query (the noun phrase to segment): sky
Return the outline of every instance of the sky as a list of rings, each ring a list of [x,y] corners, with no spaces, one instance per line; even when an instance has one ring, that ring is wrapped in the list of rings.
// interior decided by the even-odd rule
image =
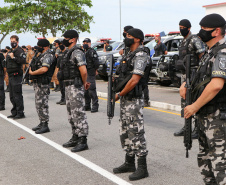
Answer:
[[[205,16],[205,10],[202,6],[211,4],[222,3],[222,1],[218,0],[121,0],[121,30],[124,26],[131,25],[142,30],[144,34],[153,33],[158,33],[164,31],[166,34],[170,31],[178,31],[179,29],[178,23],[182,19],[189,19],[192,25],[191,29],[193,33],[198,33],[200,28],[199,24],[200,20]],[[84,7],[88,14],[94,16],[94,23],[90,24],[90,33],[84,32],[85,33],[80,33],[80,37],[98,37],[111,38],[116,41],[120,39],[120,8],[119,4],[120,0],[92,0],[92,8]],[[37,37],[41,37],[41,35],[34,34],[27,32],[25,33],[17,34],[20,39],[20,45],[27,45],[29,44],[33,46],[37,44]],[[16,34],[12,32],[4,39],[0,47],[3,48],[8,45],[10,45],[10,35]],[[0,0],[0,6],[2,7],[8,5],[4,3],[4,0]],[[56,37],[61,37],[63,33],[58,32]],[[47,37],[53,37],[50,33]],[[0,33],[0,37],[2,36]]]

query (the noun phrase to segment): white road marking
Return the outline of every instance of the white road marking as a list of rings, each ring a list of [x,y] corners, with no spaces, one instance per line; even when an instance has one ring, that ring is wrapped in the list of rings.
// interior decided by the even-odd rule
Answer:
[[[67,155],[85,166],[96,172],[113,182],[120,185],[131,185],[130,183],[120,178],[104,169],[88,160],[75,153],[73,153],[69,150],[56,143],[49,139],[41,135],[37,134],[35,134],[35,132],[21,124],[14,120],[8,118],[4,115],[0,113],[0,117],[1,117],[11,123],[27,132],[37,138],[41,140],[49,145],[53,147],[59,151]]]

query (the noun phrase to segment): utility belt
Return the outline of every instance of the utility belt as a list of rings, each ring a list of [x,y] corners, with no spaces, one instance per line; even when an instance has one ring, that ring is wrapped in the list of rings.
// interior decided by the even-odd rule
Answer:
[[[33,83],[42,84],[42,85],[46,85],[50,83],[50,80],[48,76],[44,76],[40,77],[31,79],[33,80]]]
[[[81,78],[80,77],[76,77],[75,79],[68,80],[64,80],[65,87],[66,86],[74,85],[77,89],[78,88],[82,87],[83,83]]]
[[[219,109],[221,113],[225,113],[226,116],[226,103],[219,105],[216,101],[216,104],[210,105],[206,105],[199,110],[197,114],[206,115],[214,113]]]
[[[21,69],[21,71],[10,73],[8,73],[9,78],[10,77],[17,76],[19,75],[19,76],[23,75],[23,71]]]
[[[143,86],[139,84],[135,86],[134,89],[133,89],[128,93],[124,96],[123,96],[125,100],[127,100],[131,101],[133,99],[141,99],[143,96]]]

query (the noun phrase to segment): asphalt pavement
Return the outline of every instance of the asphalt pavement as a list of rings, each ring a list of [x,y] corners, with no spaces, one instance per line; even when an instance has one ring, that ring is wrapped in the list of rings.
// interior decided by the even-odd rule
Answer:
[[[34,96],[34,92],[32,86],[23,85],[23,89],[26,118],[15,121],[5,117],[10,114],[11,105],[8,93],[6,95],[6,110],[0,112],[0,122],[1,138],[0,154],[1,158],[0,163],[0,185],[48,185],[57,184],[61,185],[65,184],[94,185],[122,184],[157,185],[201,185],[203,184],[196,160],[198,149],[198,145],[197,140],[194,140],[192,149],[189,153],[189,158],[185,158],[185,149],[182,137],[173,137],[174,131],[182,127],[184,121],[180,117],[179,112],[163,110],[154,108],[145,108],[144,113],[145,129],[149,153],[147,158],[149,177],[141,180],[132,182],[127,179],[130,173],[113,175],[112,169],[120,165],[124,162],[125,153],[121,148],[119,137],[119,104],[116,102],[115,115],[110,126],[108,124],[107,111],[106,107],[107,103],[105,98],[99,98],[100,107],[98,113],[93,113],[87,112],[87,117],[89,125],[89,133],[88,140],[89,150],[77,153],[71,153],[69,149],[66,149],[60,146],[71,138],[71,127],[67,120],[66,106],[62,105],[55,105],[60,98],[60,92],[51,92],[49,103],[50,119],[49,125],[51,132],[40,135],[37,135],[30,129],[40,123],[35,109]],[[153,93],[159,91],[159,94],[155,98],[161,97],[160,93],[163,92],[169,94],[167,100],[178,96],[176,90],[164,90],[158,89],[152,90],[152,86],[150,86]],[[106,90],[106,82],[97,81],[98,90],[102,88]],[[22,135],[25,139],[18,140]]]

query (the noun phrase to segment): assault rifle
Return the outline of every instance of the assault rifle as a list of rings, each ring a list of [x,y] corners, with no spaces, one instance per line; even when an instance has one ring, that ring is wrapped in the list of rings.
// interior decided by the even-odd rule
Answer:
[[[22,84],[24,80],[27,75],[28,75],[29,69],[31,66],[31,64],[35,62],[37,58],[37,54],[39,53],[37,50],[31,61],[23,76],[22,80]]]
[[[188,158],[188,150],[190,150],[192,146],[192,115],[190,118],[186,119],[185,118],[185,123],[184,140],[184,145],[186,148],[186,158]],[[186,65],[186,89],[187,87],[186,94],[185,107],[192,104],[191,93],[191,84],[190,80],[191,74],[190,76],[191,59],[191,55],[187,55]]]
[[[113,54],[111,58],[110,56],[110,68],[108,74],[108,91],[107,108],[107,114],[109,121],[109,125],[111,124],[111,120],[114,116],[115,102],[115,91],[113,89],[114,84],[113,79],[113,67],[114,63]]]

